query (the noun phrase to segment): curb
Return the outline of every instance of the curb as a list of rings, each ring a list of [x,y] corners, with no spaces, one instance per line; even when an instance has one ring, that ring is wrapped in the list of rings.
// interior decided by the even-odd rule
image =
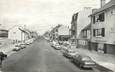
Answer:
[[[99,72],[113,72],[113,71],[101,65],[98,64],[97,63],[95,68],[93,68],[94,71]]]

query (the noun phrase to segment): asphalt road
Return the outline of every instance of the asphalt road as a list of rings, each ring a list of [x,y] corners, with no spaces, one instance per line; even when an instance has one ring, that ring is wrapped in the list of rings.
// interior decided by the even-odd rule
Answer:
[[[72,63],[66,58],[62,56],[60,52],[55,50],[51,47],[47,41],[42,38],[40,38],[37,40],[31,45],[29,47],[22,50],[18,52],[13,54],[6,59],[3,63],[2,70],[2,72],[95,72],[92,70],[87,70],[81,69]]]

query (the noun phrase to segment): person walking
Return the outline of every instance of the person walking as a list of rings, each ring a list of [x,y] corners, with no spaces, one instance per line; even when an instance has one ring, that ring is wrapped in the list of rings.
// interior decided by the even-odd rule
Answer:
[[[0,52],[0,69],[2,66],[2,62],[4,59],[5,58],[8,56],[2,52]]]

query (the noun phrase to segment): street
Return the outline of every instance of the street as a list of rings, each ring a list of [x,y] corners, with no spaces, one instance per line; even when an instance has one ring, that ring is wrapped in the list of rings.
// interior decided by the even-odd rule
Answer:
[[[3,63],[2,70],[2,72],[95,72],[92,70],[84,70],[79,68],[72,63],[67,59],[62,56],[59,52],[50,47],[49,43],[45,40],[42,38],[41,38],[37,40],[31,45],[30,46],[30,47],[24,49],[18,52],[13,54],[6,59]]]
[[[115,19],[115,0],[0,0],[0,72],[115,72]]]

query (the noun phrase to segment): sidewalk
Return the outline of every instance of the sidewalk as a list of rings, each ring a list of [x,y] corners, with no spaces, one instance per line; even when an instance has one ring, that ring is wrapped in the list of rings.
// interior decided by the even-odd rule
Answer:
[[[83,54],[90,56],[94,61],[100,65],[113,71],[114,72],[115,72],[115,55],[107,54],[97,53],[99,52],[94,51],[90,51],[86,49],[80,48],[72,48]]]

